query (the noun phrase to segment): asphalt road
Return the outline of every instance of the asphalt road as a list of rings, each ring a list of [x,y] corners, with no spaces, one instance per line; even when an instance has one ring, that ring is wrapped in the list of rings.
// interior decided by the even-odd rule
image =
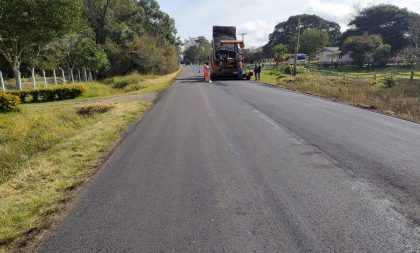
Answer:
[[[382,252],[420,252],[420,125],[402,120],[289,91],[262,86],[250,81],[219,81],[209,84],[199,81],[200,75],[188,68],[137,127],[132,130],[99,172],[64,218],[48,235],[36,251],[41,252]]]

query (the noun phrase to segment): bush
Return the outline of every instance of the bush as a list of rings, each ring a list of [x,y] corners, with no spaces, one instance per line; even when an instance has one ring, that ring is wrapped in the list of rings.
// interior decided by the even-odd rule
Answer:
[[[102,114],[107,112],[114,108],[114,106],[113,105],[101,104],[95,104],[97,105],[92,105],[84,106],[77,108],[77,113],[82,116],[87,116],[85,117],[93,116],[97,114]]]
[[[383,84],[384,82],[385,87],[390,88],[391,88],[397,85],[397,81],[394,75],[392,74],[388,74],[384,79]]]
[[[112,87],[115,89],[123,89],[127,87],[130,83],[129,81],[125,80],[122,80],[118,81],[112,84]]]
[[[0,92],[0,112],[5,112],[18,110],[18,107],[20,103],[20,98],[17,96],[3,92]]]
[[[32,98],[30,102],[39,102],[40,100],[44,102],[48,102],[62,100],[73,99],[81,95],[86,91],[85,87],[78,85],[64,85],[60,86],[47,88],[34,89],[30,90],[18,91],[8,92],[11,94],[19,97],[21,102],[24,103],[27,101],[27,96]]]
[[[287,65],[283,70],[284,73],[287,74],[293,74],[294,70],[294,66],[292,65]],[[306,71],[306,68],[302,66],[297,66],[297,73],[302,73]]]

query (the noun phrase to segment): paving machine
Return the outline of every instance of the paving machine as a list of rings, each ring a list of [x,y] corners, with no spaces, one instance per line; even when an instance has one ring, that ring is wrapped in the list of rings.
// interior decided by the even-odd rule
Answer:
[[[240,53],[239,48],[243,49],[246,46],[242,40],[237,40],[236,35],[236,27],[230,26],[213,26],[213,33],[212,48],[210,57],[210,61],[211,77],[213,80],[223,78],[233,78],[237,79],[240,78],[239,72],[240,68],[240,62],[242,61],[242,57]],[[245,70],[245,66],[243,63],[243,73],[242,78],[249,80],[253,74],[253,73]]]

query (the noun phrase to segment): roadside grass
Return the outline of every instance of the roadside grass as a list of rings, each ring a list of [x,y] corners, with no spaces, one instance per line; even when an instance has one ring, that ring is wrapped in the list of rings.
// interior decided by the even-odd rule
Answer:
[[[285,88],[322,97],[331,99],[363,108],[375,110],[403,118],[420,122],[420,83],[416,82],[412,83],[406,80],[397,80],[397,85],[393,87],[388,88],[381,82],[365,82],[345,81],[339,77],[332,77],[315,74],[301,74],[295,77],[283,74],[279,71],[273,70],[264,70],[262,76],[262,82],[268,84]]]
[[[174,73],[163,76],[149,75],[143,75],[139,73],[135,72],[125,76],[118,76],[111,78],[105,79],[102,83],[124,93],[133,94],[142,94],[158,92],[163,90],[170,86],[173,81],[180,72],[182,70],[180,69]]]
[[[144,101],[135,101],[101,102],[98,97],[120,96],[131,92],[112,88],[112,85],[99,83],[89,83],[87,92],[84,97],[76,100],[47,103],[22,104],[20,112],[0,114],[0,252],[18,251],[20,247],[23,247],[42,231],[53,223],[58,213],[75,193],[74,189],[81,185],[93,175],[103,159],[130,124],[140,117],[151,108],[152,103]],[[160,91],[168,87],[179,72],[164,76],[149,76],[143,77],[144,88],[134,91],[141,94]]]
[[[358,67],[350,65],[341,65],[336,68],[328,66],[324,66],[320,64],[312,64],[311,66],[317,69],[322,70],[337,71],[335,72],[345,73],[360,74],[367,73],[371,74],[376,73],[387,73],[392,72],[405,73],[409,74],[411,72],[411,68],[410,67],[402,66],[398,66],[376,67],[370,67],[366,66],[362,67]],[[418,65],[415,70],[415,74],[420,74],[420,68]]]

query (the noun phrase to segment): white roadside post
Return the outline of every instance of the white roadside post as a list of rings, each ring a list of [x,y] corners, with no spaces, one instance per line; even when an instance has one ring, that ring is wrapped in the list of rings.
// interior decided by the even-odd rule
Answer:
[[[63,84],[67,83],[66,82],[64,69],[62,68],[60,68],[61,72],[62,72]]]
[[[71,82],[74,84],[76,82],[74,80],[73,69],[70,69]]]
[[[17,76],[18,82],[19,90],[23,90],[22,82],[21,77],[21,72],[19,71],[17,71]]]
[[[83,81],[81,79],[81,74],[80,69],[77,69],[78,75],[78,82],[79,82]]]
[[[47,78],[46,79],[46,74],[45,70],[42,70],[43,74],[44,82],[45,87],[48,87]]]
[[[87,72],[85,68],[83,68],[84,74],[84,81],[87,82],[88,81]]]
[[[4,81],[2,73],[2,71],[0,71],[0,82],[2,87],[2,91],[5,91],[6,90],[5,87]]]
[[[35,73],[35,69],[33,68],[30,69],[32,78],[32,83],[34,90],[36,87],[36,82]]]
[[[54,68],[53,72],[54,82],[55,85],[57,85],[57,81],[56,70]]]

